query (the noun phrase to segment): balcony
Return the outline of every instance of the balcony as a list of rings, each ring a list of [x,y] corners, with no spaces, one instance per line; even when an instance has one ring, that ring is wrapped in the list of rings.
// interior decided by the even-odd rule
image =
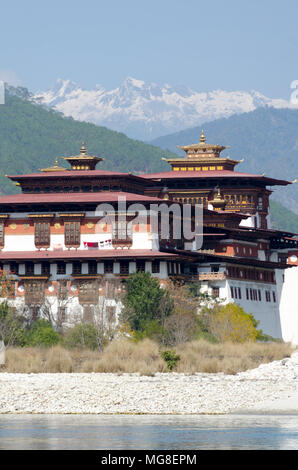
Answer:
[[[132,245],[132,239],[128,238],[126,239],[112,239],[112,244],[113,248],[118,249],[129,249]]]
[[[226,272],[204,272],[202,273],[198,273],[198,277],[199,281],[217,281],[226,280],[227,278]]]

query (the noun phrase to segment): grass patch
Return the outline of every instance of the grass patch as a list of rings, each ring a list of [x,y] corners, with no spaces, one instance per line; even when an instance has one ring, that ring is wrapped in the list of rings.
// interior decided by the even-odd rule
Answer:
[[[168,372],[167,362],[163,358],[163,353],[156,342],[147,339],[137,342],[126,339],[119,339],[111,342],[102,352],[85,349],[67,349],[59,345],[48,348],[36,347],[9,347],[6,351],[6,364],[0,371],[15,373],[70,373],[74,372],[85,373],[95,372],[104,373],[138,373],[149,376],[159,372]],[[172,353],[180,357],[173,368],[174,372],[192,374],[197,372],[212,373],[223,372],[227,374],[233,374],[257,367],[261,364],[283,359],[290,356],[294,349],[290,344],[281,342],[263,343],[248,342],[240,344],[232,343],[211,343],[201,339],[177,346]]]

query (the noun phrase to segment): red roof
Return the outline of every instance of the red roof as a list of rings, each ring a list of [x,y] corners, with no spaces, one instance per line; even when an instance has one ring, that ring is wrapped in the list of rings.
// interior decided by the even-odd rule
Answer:
[[[27,174],[11,175],[7,175],[7,177],[14,181],[20,181],[30,179],[49,179],[70,178],[72,179],[77,178],[94,178],[101,177],[99,178],[110,177],[132,178],[135,179],[142,180],[141,176],[130,173],[121,172],[105,170],[67,170],[63,171],[42,172]]]
[[[116,249],[108,250],[110,249],[93,250],[95,249],[77,250],[74,249],[70,250],[26,251],[4,251],[0,252],[0,261],[11,260],[40,260],[55,259],[59,260],[68,259],[97,259],[99,260],[105,258],[150,258],[176,258],[180,256],[179,254],[156,251],[146,250],[122,249]]]
[[[40,193],[36,194],[30,193],[22,193],[13,195],[1,196],[0,199],[0,204],[21,204],[44,203],[94,203],[117,202],[120,197],[126,198],[126,202],[150,202],[154,203],[161,202],[165,202],[165,200],[150,196],[124,192],[108,191],[110,192],[71,193]]]
[[[269,185],[284,185],[291,184],[290,182],[283,180],[279,180],[261,175],[252,174],[227,170],[219,170],[209,171],[211,170],[203,171],[173,171],[168,171],[156,173],[142,175],[143,178],[150,179],[158,179],[191,178],[217,178],[219,177],[246,178],[263,180],[265,182]]]

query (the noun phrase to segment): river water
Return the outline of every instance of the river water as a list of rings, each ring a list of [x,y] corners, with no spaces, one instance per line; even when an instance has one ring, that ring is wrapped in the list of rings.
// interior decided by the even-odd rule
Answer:
[[[101,449],[114,450],[118,449],[183,450],[278,450],[298,450],[298,415],[182,415],[171,416],[143,415],[27,415],[0,415],[0,449],[65,450],[97,450]]]

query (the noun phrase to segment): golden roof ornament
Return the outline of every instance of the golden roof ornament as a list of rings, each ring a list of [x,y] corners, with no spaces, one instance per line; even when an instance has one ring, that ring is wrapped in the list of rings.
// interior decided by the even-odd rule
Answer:
[[[82,142],[81,151],[80,149],[81,155],[85,155],[86,153],[86,151],[85,142]]]
[[[85,142],[83,141],[81,146],[80,153],[81,154],[67,157],[63,157],[63,159],[69,162],[72,170],[78,170],[83,171],[90,170],[94,170],[98,162],[104,160],[104,158],[95,156],[87,155],[86,146],[85,147]]]
[[[220,187],[218,185],[218,187],[214,189],[218,191],[217,192],[213,199],[209,200],[212,205],[214,210],[224,210],[226,203],[225,199],[223,198],[220,191]]]
[[[206,141],[203,129],[201,132],[200,142],[203,143],[207,142]]]
[[[51,167],[45,168],[40,170],[40,171],[45,172],[49,172],[62,171],[66,171],[66,168],[62,167],[58,165],[58,158],[55,159],[55,164]]]

